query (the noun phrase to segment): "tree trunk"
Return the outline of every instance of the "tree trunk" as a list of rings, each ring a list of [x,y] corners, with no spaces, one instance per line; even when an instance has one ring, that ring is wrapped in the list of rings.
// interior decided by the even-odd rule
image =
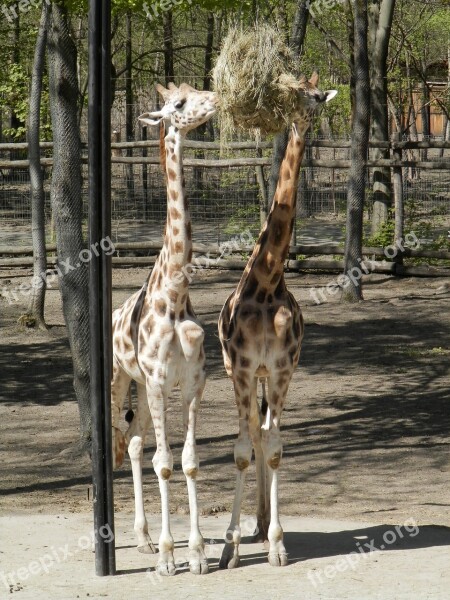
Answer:
[[[424,59],[421,65],[422,74],[421,79],[422,105],[421,109],[422,127],[422,140],[428,141],[430,137],[430,98],[429,89],[426,83],[427,79],[427,69],[426,64]],[[421,150],[421,161],[427,161],[428,155],[427,149]]]
[[[341,301],[348,302],[354,302],[362,300],[362,272],[361,268],[362,252],[363,214],[365,197],[366,169],[365,164],[368,152],[370,121],[370,82],[368,52],[368,21],[367,0],[354,0],[353,5],[354,9],[355,63],[355,109],[352,124],[352,143],[347,202],[347,214],[345,260],[345,274],[350,277],[343,289]]]
[[[414,93],[410,67],[410,61],[409,50],[406,53],[406,69],[408,92],[408,102],[409,106],[407,127],[408,135],[410,141],[418,141],[417,122],[417,118],[416,109],[414,101]],[[408,179],[411,181],[418,178],[418,171],[413,167],[408,168]],[[418,157],[413,149],[408,152],[408,160],[416,161]]]
[[[45,235],[45,198],[42,168],[40,162],[40,114],[43,76],[45,65],[45,57],[47,38],[47,32],[49,16],[49,5],[43,1],[41,17],[36,43],[31,81],[29,108],[28,143],[28,153],[30,177],[31,210],[32,218],[33,268],[33,279],[30,298],[27,313],[19,321],[28,326],[36,326],[42,329],[46,329],[44,314],[46,289],[46,278],[45,274],[47,269]]]
[[[165,83],[166,87],[169,82],[174,82],[174,64],[173,41],[173,26],[172,11],[169,10],[163,13],[164,48],[164,61]]]
[[[208,13],[207,18],[207,34],[204,59],[203,91],[209,91],[211,87],[211,78],[212,62],[214,35],[214,29],[215,21],[213,13]],[[203,177],[204,169],[201,167],[193,167],[194,190],[201,195],[204,186]],[[193,139],[200,141],[204,141],[207,130],[210,126],[209,132],[214,129],[211,120],[206,123],[201,125],[193,131]],[[205,155],[203,150],[195,150],[195,158],[203,159]]]
[[[298,0],[297,7],[294,19],[290,44],[292,50],[295,58],[300,59],[302,53],[304,41],[306,33],[309,15],[309,0]],[[273,155],[271,169],[268,182],[268,197],[269,203],[272,203],[278,181],[280,168],[282,162],[284,158],[287,146],[289,134],[289,128],[274,137],[273,150]]]
[[[81,445],[83,449],[89,449],[91,438],[91,424],[89,363],[90,347],[88,285],[88,268],[86,262],[81,259],[84,246],[82,233],[81,152],[80,136],[77,119],[77,106],[79,95],[76,65],[76,48],[71,37],[66,9],[60,4],[52,3],[52,13],[48,39],[49,91],[54,147],[54,159],[52,179],[51,200],[56,232],[59,284],[61,292],[64,317],[67,329],[73,363],[74,379],[74,387],[80,411],[80,427]]]
[[[371,79],[372,137],[372,141],[389,141],[389,126],[387,68],[387,62],[393,17],[395,8],[395,0],[371,0],[370,22],[371,56]],[[373,200],[372,223],[372,234],[375,235],[383,224],[388,220],[390,207],[392,203],[391,192],[390,168],[378,167],[373,170]],[[377,148],[373,153],[374,160],[389,159],[389,151]]]
[[[133,95],[132,50],[132,19],[131,12],[127,12],[126,17],[126,45],[125,52],[126,56],[125,73],[126,80],[125,85],[126,107],[126,142],[134,141]],[[130,207],[134,201],[134,175],[133,164],[125,166],[127,193],[127,202]],[[128,148],[125,154],[129,157],[133,157],[133,152],[132,148]]]

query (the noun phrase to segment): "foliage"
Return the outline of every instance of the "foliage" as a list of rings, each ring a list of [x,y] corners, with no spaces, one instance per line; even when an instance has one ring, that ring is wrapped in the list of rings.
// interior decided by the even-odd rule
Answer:
[[[259,216],[260,218],[259,206],[255,204],[250,204],[246,206],[237,208],[229,219],[224,230],[225,234],[234,235],[241,233],[243,230],[248,229],[254,236],[258,235],[260,228],[260,223]]]
[[[0,84],[0,97],[3,103],[12,107],[16,116],[21,122],[25,123],[28,111],[28,93],[29,77],[24,65],[18,64],[11,64],[6,74],[3,74],[3,78]],[[20,139],[25,134],[26,130],[23,125],[18,128],[4,128],[2,133],[6,136],[15,139]]]

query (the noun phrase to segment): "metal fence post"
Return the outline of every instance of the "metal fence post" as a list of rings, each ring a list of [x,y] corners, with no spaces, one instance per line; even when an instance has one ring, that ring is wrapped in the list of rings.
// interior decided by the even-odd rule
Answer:
[[[111,422],[111,400],[112,349],[111,314],[112,309],[111,294],[111,257],[102,252],[102,241],[111,237],[111,137],[110,118],[111,96],[111,76],[110,31],[111,7],[110,0],[89,0],[89,111],[89,241],[91,250],[90,276],[91,382],[92,436],[92,463],[94,498],[95,566],[97,576],[115,575],[114,511],[113,490]]]

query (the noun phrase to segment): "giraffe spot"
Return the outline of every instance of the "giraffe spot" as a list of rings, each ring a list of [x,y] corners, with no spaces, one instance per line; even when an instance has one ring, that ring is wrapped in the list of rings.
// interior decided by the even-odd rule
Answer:
[[[177,190],[173,189],[171,189],[170,192],[170,196],[172,200],[176,201],[178,198],[179,194]]]
[[[246,459],[238,457],[235,462],[236,462],[236,466],[239,471],[242,471],[249,467],[249,461]]]
[[[173,227],[172,232],[174,236],[177,236],[178,235],[180,231],[178,227]]]
[[[240,366],[245,369],[250,367],[250,361],[247,357],[243,356],[241,356],[240,359]]]
[[[273,457],[270,458],[267,462],[268,466],[273,469],[277,469],[279,466],[281,459],[281,454],[279,453],[275,453]]]
[[[172,309],[170,312],[170,320],[173,321],[175,320],[175,313]]]
[[[274,293],[276,299],[277,298],[278,299],[282,297],[284,293],[285,289],[285,285],[283,279],[280,279],[280,280]],[[276,276],[279,277],[279,275]]]
[[[256,302],[260,303],[264,303],[266,296],[267,291],[264,289],[260,289],[262,290],[259,290],[257,295],[256,296]]]
[[[277,360],[275,364],[276,368],[281,369],[287,366],[287,359],[285,356]]]
[[[178,158],[176,154],[175,155],[175,151],[173,151],[172,161],[175,163],[179,162],[178,161]]]
[[[179,314],[179,319],[182,320],[184,319],[185,315],[185,311],[183,310],[181,310]]]
[[[172,219],[176,220],[180,219],[182,215],[181,214],[176,208],[172,207],[171,206],[169,213]]]
[[[168,468],[162,468],[160,474],[160,475],[163,480],[167,480],[171,477],[172,471]]]
[[[239,329],[237,333],[236,340],[236,345],[241,349],[245,348],[246,342],[241,329]]]
[[[169,298],[171,302],[176,303],[178,299],[179,295],[178,292],[175,291],[177,290],[169,289],[167,293]]]
[[[258,286],[258,281],[256,277],[252,274],[248,277],[248,278],[243,291],[242,298],[245,299],[252,298],[254,295]]]
[[[161,316],[165,316],[167,308],[166,302],[162,299],[158,299],[155,303],[155,309],[158,315]]]
[[[267,301],[270,305],[273,301],[273,295],[271,294],[270,293],[267,297]]]
[[[294,168],[295,162],[295,158],[293,154],[292,153],[287,157],[288,159],[288,163],[291,170]]]
[[[237,352],[235,348],[233,347],[231,347],[230,350],[229,355],[230,353],[230,357],[232,364],[235,364],[236,362]]]
[[[177,241],[174,245],[174,251],[175,253],[179,253],[183,252],[184,248],[184,243],[181,241]]]
[[[176,174],[174,170],[170,168],[167,169],[168,178],[173,181],[176,180]]]
[[[245,389],[248,387],[246,378],[241,374],[238,374],[236,378],[235,377],[235,382],[238,384],[241,389]]]
[[[248,395],[246,395],[242,397],[241,403],[245,408],[249,408],[250,404],[250,399]]]

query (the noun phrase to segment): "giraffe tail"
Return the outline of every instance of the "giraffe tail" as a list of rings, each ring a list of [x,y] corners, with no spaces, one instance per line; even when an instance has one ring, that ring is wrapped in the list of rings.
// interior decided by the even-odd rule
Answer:
[[[125,415],[125,419],[128,424],[131,424],[135,414],[132,408],[132,401],[131,388],[131,384],[128,390],[128,409]]]

